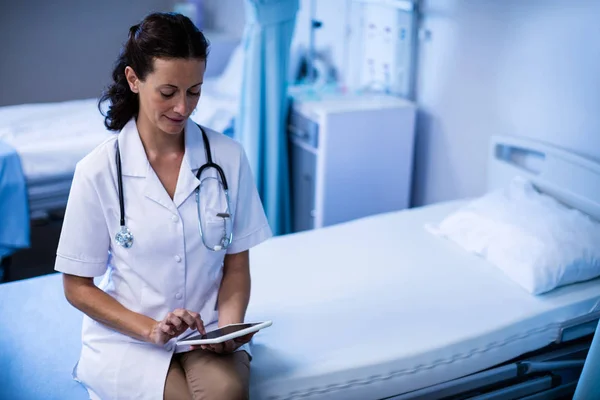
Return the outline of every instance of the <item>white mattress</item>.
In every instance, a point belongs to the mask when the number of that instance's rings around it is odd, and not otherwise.
[[[432,235],[424,229],[424,224],[438,221],[463,202],[451,202],[408,211],[376,216],[324,229],[275,238],[250,251],[253,285],[248,320],[273,320],[273,326],[255,335],[253,348],[252,399],[379,399],[415,390],[470,374],[548,345],[557,339],[562,323],[600,308],[600,280],[569,286],[539,297],[531,296],[482,259],[466,253],[451,243]]]
[[[0,139],[12,145],[17,151],[20,157],[25,175],[28,181],[35,182],[58,176],[72,174],[76,163],[99,144],[112,134],[104,128],[103,117],[97,109],[97,99],[87,99],[53,103],[29,104],[4,107],[0,108]]]

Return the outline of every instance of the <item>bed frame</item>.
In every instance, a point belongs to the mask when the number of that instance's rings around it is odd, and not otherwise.
[[[556,342],[549,346],[489,369],[465,377],[394,397],[393,400],[466,399],[490,400],[521,399],[535,400],[560,399],[571,399],[575,390],[585,362],[600,315],[599,311],[573,323],[570,327],[563,329]]]
[[[73,174],[58,176],[40,181],[27,181],[29,201],[30,215],[32,221],[36,221],[52,219],[55,214],[61,215],[66,207],[72,180]]]
[[[390,398],[395,400],[466,399],[489,400],[521,399],[534,400],[559,399],[571,399],[576,389],[591,344],[600,318],[600,309],[572,321],[561,329],[555,343],[537,351],[475,374]],[[504,187],[517,175],[529,179],[537,189],[552,196],[567,206],[578,209],[600,222],[600,164],[584,157],[537,141],[507,136],[492,136],[490,144],[488,162],[488,191]]]
[[[56,177],[42,181],[27,181],[30,216],[30,220],[33,225],[43,225],[57,221],[62,221],[68,198],[72,179],[72,174],[64,176]],[[7,282],[12,280],[12,256],[0,257],[0,283]]]
[[[505,186],[514,176],[519,175],[531,181],[542,192],[549,194],[568,206],[579,210],[600,221],[600,162],[539,142],[527,139],[503,136],[492,136],[488,160],[488,189],[493,190]]]

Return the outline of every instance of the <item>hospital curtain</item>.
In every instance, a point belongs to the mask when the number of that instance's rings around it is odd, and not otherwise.
[[[275,235],[289,233],[291,226],[290,190],[287,143],[286,136],[286,122],[288,110],[287,81],[291,42],[299,4],[298,0],[245,0],[246,20],[243,42],[245,57],[239,112],[235,122],[234,136],[244,147],[250,163],[269,223]]]

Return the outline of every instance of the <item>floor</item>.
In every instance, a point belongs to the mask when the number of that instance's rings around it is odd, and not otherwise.
[[[10,265],[5,271],[4,282],[20,280],[51,273],[54,273],[54,264],[56,251],[60,234],[61,224],[60,220],[56,221],[47,221],[34,223],[31,228],[31,246],[29,249],[21,250],[11,256]]]

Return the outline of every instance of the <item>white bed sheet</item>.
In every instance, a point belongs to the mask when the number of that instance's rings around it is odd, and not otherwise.
[[[112,134],[104,128],[103,119],[97,107],[97,99],[86,99],[52,103],[29,104],[4,107],[0,108],[0,140],[6,141],[16,149],[20,157],[25,176],[28,181],[41,181],[50,178],[72,174],[76,163],[95,147]]]
[[[273,326],[255,335],[253,347],[252,397],[259,399],[378,399],[415,390],[470,374],[548,345],[557,339],[561,324],[600,308],[600,280],[569,286],[538,297],[528,294],[491,265],[443,239],[435,237],[424,229],[424,224],[439,221],[464,202],[450,202],[406,211],[376,216],[324,229],[275,238],[251,251],[253,286],[248,320],[273,320]]]

